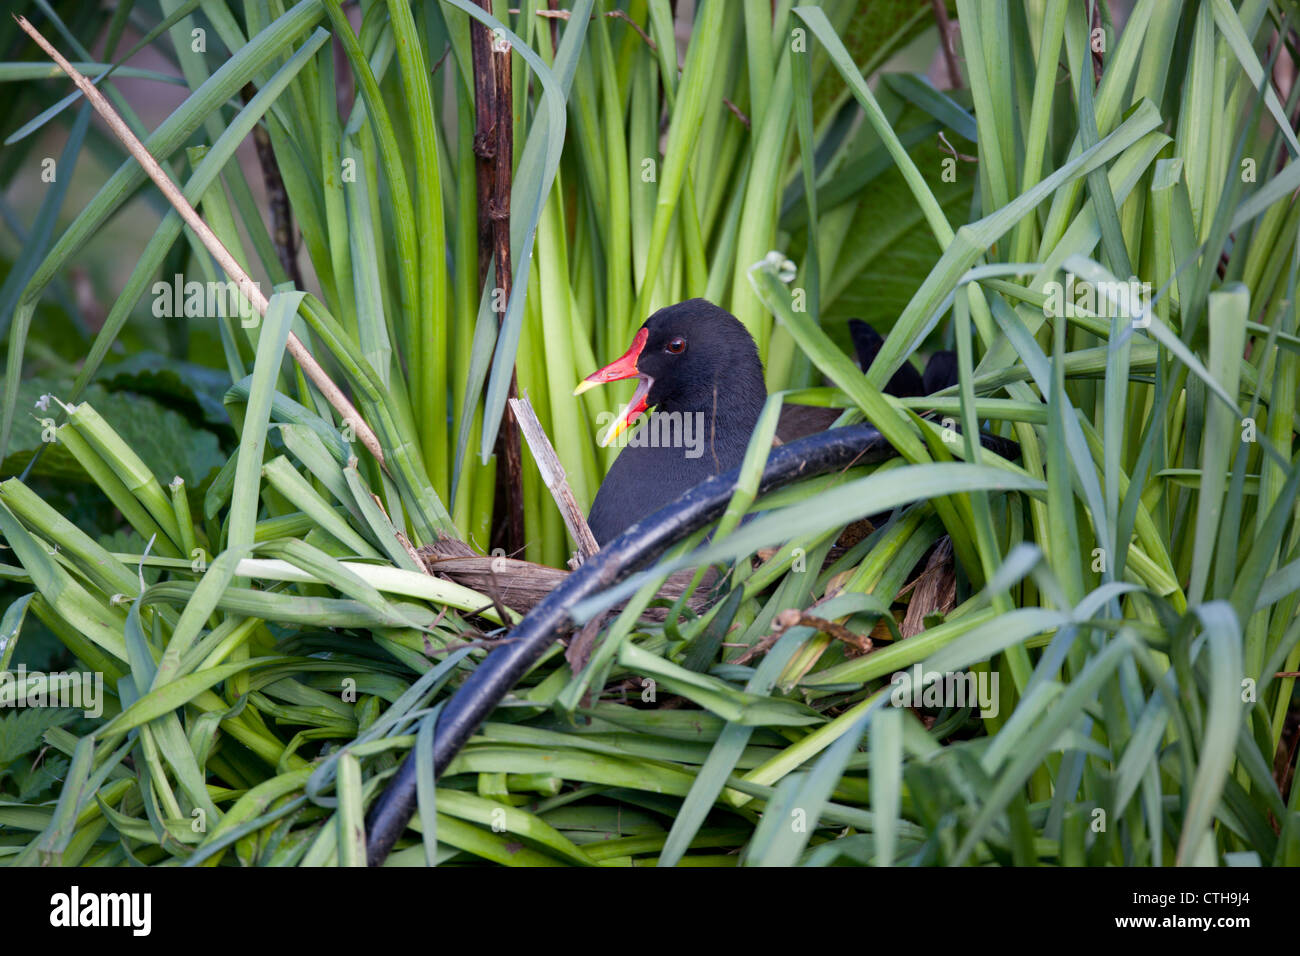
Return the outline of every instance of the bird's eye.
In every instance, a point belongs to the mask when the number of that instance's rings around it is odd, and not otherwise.
[[[686,347],[686,341],[681,337],[675,337],[666,344],[666,350],[673,354],[679,354],[685,351]]]

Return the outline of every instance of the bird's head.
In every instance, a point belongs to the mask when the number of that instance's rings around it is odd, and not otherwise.
[[[650,407],[723,413],[736,399],[738,391],[763,390],[762,366],[754,340],[743,324],[730,313],[698,297],[661,309],[649,317],[634,337],[631,347],[623,356],[585,378],[574,391],[576,395],[600,384],[635,377],[639,380],[626,409],[607,434],[603,444],[609,444]]]

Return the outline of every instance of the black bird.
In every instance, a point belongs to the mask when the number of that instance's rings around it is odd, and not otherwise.
[[[951,351],[937,351],[931,355],[922,377],[923,381],[923,394],[930,395],[957,384],[958,378],[957,358],[955,353]]]
[[[956,353],[949,350],[940,350],[931,354],[924,371],[920,376],[909,362],[905,362],[886,385],[885,392],[896,397],[918,397],[930,395],[957,384],[958,374]],[[860,366],[864,372],[868,370],[885,341],[871,326],[859,319],[850,319],[848,325]]]
[[[601,384],[636,377],[639,383],[622,415],[613,424],[605,438],[606,445],[629,428],[644,411],[656,408],[651,420],[620,453],[599,489],[587,520],[597,542],[602,546],[640,519],[655,512],[711,476],[739,466],[767,397],[762,366],[754,340],[737,318],[706,300],[697,298],[660,309],[646,321],[623,356],[584,379],[575,390],[575,395]],[[786,404],[777,429],[778,441],[785,442],[825,429],[839,416],[840,410]],[[869,325],[854,319],[849,325],[861,366],[868,369],[884,340]],[[885,392],[900,397],[924,395],[922,377],[906,362],[886,386]]]
[[[851,338],[861,367],[864,372],[868,370],[883,344],[883,337],[871,326],[859,319],[851,319],[848,324]],[[910,362],[904,362],[886,385],[884,391],[896,397],[918,397],[926,393],[923,388],[922,377]]]
[[[636,376],[639,380],[628,406],[612,426],[604,441],[611,442],[652,405],[657,413],[645,430],[654,434],[636,437],[621,451],[599,489],[587,520],[598,543],[603,545],[639,519],[653,513],[709,477],[739,465],[767,397],[758,350],[750,334],[733,315],[705,300],[696,298],[658,310],[638,330],[631,348],[622,357],[587,377],[575,391],[575,395],[597,385]]]

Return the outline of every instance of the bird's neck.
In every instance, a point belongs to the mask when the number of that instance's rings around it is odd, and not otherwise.
[[[761,372],[756,374],[744,373],[707,385],[699,385],[667,398],[658,407],[658,412],[677,413],[694,416],[709,442],[723,441],[745,447],[762,411],[767,395]]]

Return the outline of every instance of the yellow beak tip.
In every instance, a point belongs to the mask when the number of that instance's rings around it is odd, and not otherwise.
[[[608,447],[625,431],[630,427],[624,419],[619,419],[610,428],[601,441],[601,447]]]

